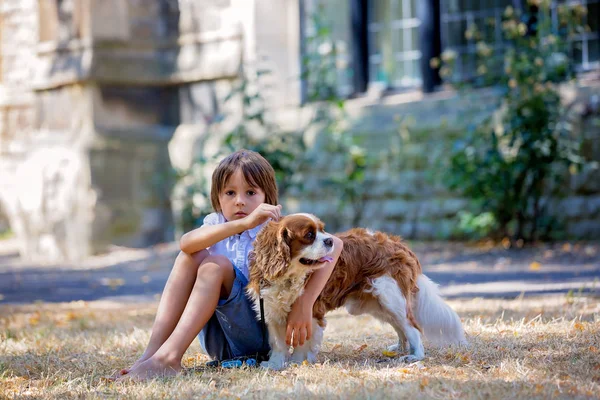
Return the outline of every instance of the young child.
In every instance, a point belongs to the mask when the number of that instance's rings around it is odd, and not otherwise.
[[[211,202],[216,212],[207,216],[202,226],[183,235],[180,241],[181,251],[176,259],[161,298],[148,345],[141,357],[129,368],[120,371],[121,379],[142,379],[177,374],[181,369],[181,358],[197,334],[202,347],[212,358],[220,360],[269,352],[268,339],[263,336],[263,330],[245,290],[248,279],[248,256],[257,233],[268,220],[279,220],[281,214],[274,171],[270,164],[258,153],[241,149],[222,160],[212,175]],[[311,335],[313,305],[328,279],[342,250],[342,242],[338,238],[334,244],[333,262],[315,272],[307,283],[303,295],[297,299],[288,318],[287,344],[302,345]]]

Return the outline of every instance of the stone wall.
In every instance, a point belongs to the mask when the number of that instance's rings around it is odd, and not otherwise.
[[[212,101],[211,90],[218,88],[217,108],[239,71],[243,55],[243,16],[232,11],[239,0],[208,0],[201,2],[166,0],[151,2],[136,0],[79,1],[75,0],[20,0],[1,2],[0,36],[1,40],[0,131],[0,208],[20,242],[22,257],[44,261],[80,259],[92,253],[105,251],[110,244],[142,246],[174,239],[170,197],[173,181],[173,164],[184,167],[192,158],[194,143],[206,134],[208,124],[216,111],[204,108]]]
[[[351,122],[350,132],[363,138],[363,144],[372,155],[391,149],[395,142],[399,152],[395,164],[382,167],[368,175],[364,185],[367,193],[365,205],[359,209],[360,215],[358,225],[393,232],[408,238],[429,239],[445,239],[457,237],[457,213],[462,210],[475,211],[469,201],[448,190],[441,179],[441,173],[448,160],[447,155],[456,141],[465,135],[467,122],[460,117],[466,115],[474,123],[493,113],[496,93],[492,90],[480,90],[467,97],[448,91],[425,96],[418,94],[404,94],[389,96],[380,100],[348,100],[347,107]],[[562,91],[566,102],[576,101],[575,110],[580,117],[577,129],[584,139],[583,152],[586,158],[596,164],[578,174],[572,175],[568,187],[564,187],[564,198],[556,199],[550,212],[561,218],[566,225],[557,227],[568,237],[585,239],[600,238],[600,169],[596,167],[600,160],[600,114],[598,108],[600,93],[600,80],[580,83],[580,87],[566,85]],[[287,212],[311,211],[319,215],[333,231],[350,228],[355,215],[350,206],[341,211],[337,209],[336,193],[323,188],[316,181],[334,167],[334,156],[319,149],[318,136],[314,143],[318,157],[311,169],[305,172],[305,190],[301,193],[296,192],[286,199]],[[410,125],[400,146],[399,139],[401,118]]]

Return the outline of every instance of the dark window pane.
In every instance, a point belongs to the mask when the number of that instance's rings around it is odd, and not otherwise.
[[[591,4],[588,4],[588,8],[587,23],[590,27],[592,32],[597,32],[599,31],[600,9],[600,3],[595,3]]]
[[[372,54],[380,54],[381,50],[381,32],[371,32],[370,37],[371,38],[370,45],[369,53]]]
[[[442,1],[442,12],[451,13],[456,13],[460,11],[460,7],[459,2],[458,0],[447,0],[447,2]]]
[[[380,70],[380,66],[379,64],[371,63],[369,69],[369,79],[371,82],[375,82],[379,81]]]
[[[446,38],[447,42],[446,42],[448,47],[454,47],[468,44],[465,38],[465,32],[467,28],[465,20],[461,20],[454,22],[448,22],[448,37]]]
[[[417,18],[418,16],[418,8],[417,10],[418,5],[418,1],[416,0],[410,0],[411,8],[411,15],[413,18]]]
[[[390,11],[390,0],[379,0],[374,2],[374,22],[382,22],[389,19]]]
[[[402,2],[404,1],[400,0],[390,0],[391,2],[390,7],[391,15],[391,19],[395,20],[399,20],[410,17],[406,15],[405,15]]]
[[[415,51],[420,49],[419,44],[419,29],[420,28],[416,27],[414,28],[410,28],[411,34],[411,48],[408,50],[415,50]]]
[[[420,81],[421,79],[420,64],[420,60],[413,60],[411,61],[410,62],[412,71],[411,76],[415,81]]]
[[[573,50],[573,58],[575,63],[579,65],[582,64],[583,60],[582,58],[583,52],[583,45],[582,41],[578,40],[576,40],[572,42]]]
[[[591,63],[600,61],[600,42],[597,38],[588,42],[588,61]]]
[[[392,31],[393,39],[393,50],[395,53],[404,51],[405,46],[404,45],[404,40],[405,30],[403,29],[397,29]]]

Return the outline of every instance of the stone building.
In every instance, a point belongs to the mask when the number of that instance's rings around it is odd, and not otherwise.
[[[45,260],[78,259],[106,249],[109,244],[141,246],[174,239],[171,205],[172,168],[186,168],[198,152],[210,153],[233,122],[225,121],[207,134],[217,114],[236,115],[236,105],[223,102],[242,66],[266,63],[273,72],[268,101],[283,129],[294,129],[306,93],[299,78],[305,34],[311,29],[307,19],[317,0],[0,0],[0,227],[7,224],[20,240],[22,257]],[[461,58],[460,74],[471,74],[471,47],[460,34],[468,22],[483,18],[498,18],[506,3],[522,6],[520,0],[495,1],[327,0],[325,9],[335,20],[334,36],[348,49],[340,57],[340,65],[355,72],[340,82],[340,91],[351,97],[347,107],[357,123],[351,129],[372,135],[371,143],[381,143],[394,129],[394,115],[411,114],[424,126],[435,130],[442,122],[453,123],[457,111],[470,105],[446,91],[430,93],[440,81],[428,68],[428,59],[444,48],[456,48]],[[424,138],[407,149],[407,159],[415,160],[413,167],[385,175],[388,188],[379,189],[365,208],[364,219],[373,227],[421,238],[448,237],[456,211],[467,206],[464,200],[423,183],[423,166],[443,138]],[[591,172],[582,177],[565,204],[572,218],[571,233],[586,237],[600,237],[600,175]],[[587,7],[591,31],[582,36],[578,64],[582,74],[597,74],[599,58],[598,0],[580,1]],[[589,79],[572,93],[593,110],[600,92],[596,79]],[[290,202],[290,209],[310,209],[325,216],[337,212],[324,203],[313,208],[315,194]],[[593,156],[600,160],[600,137],[596,116],[584,121]]]

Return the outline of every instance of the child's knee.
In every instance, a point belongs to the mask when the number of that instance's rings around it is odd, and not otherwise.
[[[184,264],[186,268],[192,267],[193,265],[198,266],[204,261],[204,259],[210,255],[208,251],[206,249],[190,254],[180,251],[176,259],[175,264]]]
[[[210,253],[205,249],[204,249],[197,252],[191,254],[190,257],[199,265],[201,265],[207,257],[210,257]]]
[[[221,255],[209,255],[204,257],[198,268],[198,277],[204,273],[208,273],[210,272],[215,273],[219,272],[222,273],[227,274],[233,271],[233,267],[230,260],[226,257]]]

